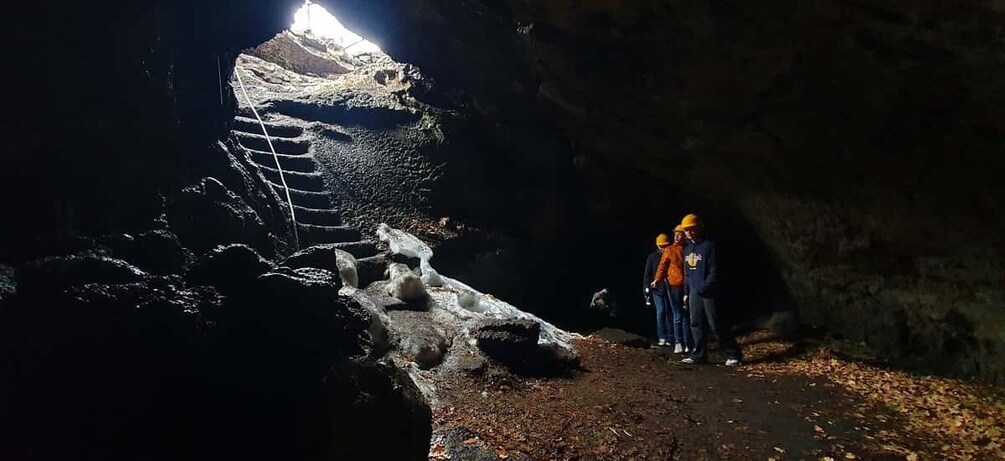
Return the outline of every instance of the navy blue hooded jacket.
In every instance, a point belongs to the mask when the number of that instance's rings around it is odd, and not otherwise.
[[[685,246],[684,251],[686,290],[687,294],[696,294],[703,297],[715,297],[717,282],[717,270],[715,246],[713,242],[707,239],[703,239],[698,242],[690,242]]]

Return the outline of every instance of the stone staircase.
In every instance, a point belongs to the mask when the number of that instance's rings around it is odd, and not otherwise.
[[[311,153],[311,142],[301,126],[266,120],[263,115],[263,120],[279,159],[296,216],[301,248],[319,244],[334,244],[360,250],[357,258],[372,256],[371,252],[376,253],[372,242],[363,241],[359,230],[343,224],[328,192],[321,166]],[[285,202],[286,194],[275,159],[258,121],[248,107],[242,107],[234,121],[233,131],[242,146],[250,152],[252,162],[259,166],[266,179]]]

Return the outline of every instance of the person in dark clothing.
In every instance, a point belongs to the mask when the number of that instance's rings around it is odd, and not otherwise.
[[[704,228],[701,220],[697,215],[689,214],[682,220],[681,225],[689,242],[684,249],[685,273],[685,301],[690,309],[692,333],[695,345],[690,355],[682,360],[686,363],[707,363],[707,334],[709,329],[714,331],[727,358],[725,365],[730,366],[739,365],[742,357],[740,348],[732,333],[719,316],[716,305],[716,296],[718,291],[717,266],[715,247],[714,243],[704,237]]]
[[[643,278],[643,291],[647,298],[647,306],[650,302],[655,306],[656,322],[656,330],[658,342],[657,346],[665,346],[674,344],[673,332],[670,321],[670,307],[666,283],[663,281],[653,284],[664,249],[672,243],[669,237],[665,234],[660,234],[656,240],[657,249],[648,255],[645,264]]]

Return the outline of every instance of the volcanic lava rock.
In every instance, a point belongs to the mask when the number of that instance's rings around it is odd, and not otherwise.
[[[195,259],[191,252],[184,248],[176,235],[167,230],[159,229],[139,234],[133,241],[127,259],[143,269],[151,273],[161,275],[182,273]]]
[[[360,359],[352,359],[333,369],[327,378],[330,398],[329,407],[332,416],[332,441],[328,455],[332,459],[368,459],[423,460],[428,459],[431,432],[431,411],[419,390],[406,374],[387,361],[371,361]]]
[[[319,354],[326,357],[361,353],[360,339],[370,325],[370,315],[356,300],[338,294],[341,284],[338,278],[330,272],[317,269],[299,269],[293,274],[271,272],[260,276],[240,297],[242,313],[241,317],[268,331],[270,336],[285,338],[294,347],[305,350],[307,354]]]
[[[411,358],[423,369],[429,369],[441,364],[449,346],[445,333],[442,329],[437,327],[426,312],[404,311],[394,311],[389,314],[397,336],[398,348],[404,355]]]
[[[487,360],[480,354],[474,352],[466,348],[453,348],[442,363],[441,368],[464,373],[475,376],[483,375],[487,367]]]
[[[541,328],[539,323],[534,321],[521,319],[485,319],[472,329],[471,336],[476,339],[479,348],[492,358],[502,363],[510,365],[522,363],[532,354],[536,351]]]
[[[263,258],[253,249],[244,244],[231,244],[215,248],[201,258],[187,273],[186,277],[189,282],[195,284],[216,286],[223,292],[229,294],[246,286],[251,283],[260,275],[273,269],[274,265]]]
[[[83,450],[106,459],[133,459],[145,457],[157,446],[159,459],[184,458],[211,443],[220,433],[208,424],[215,414],[213,400],[227,394],[214,387],[212,344],[213,322],[208,319],[217,315],[223,299],[211,288],[180,289],[180,278],[151,277],[141,281],[121,283],[78,283],[81,277],[75,277],[70,287],[57,291],[41,292],[37,289],[17,293],[0,326],[0,349],[5,350],[5,363],[33,364],[29,367],[2,368],[5,385],[3,423],[16,421],[16,425],[3,424],[0,446],[14,447],[13,458],[59,459],[76,456]],[[60,444],[50,444],[53,414],[74,430],[66,431]],[[22,456],[16,447],[29,447],[32,456]],[[120,264],[111,265],[113,275],[123,270]]]
[[[15,277],[15,272],[14,268],[0,263],[0,304],[4,303],[4,300],[14,295],[15,294],[17,285]]]
[[[359,287],[364,288],[376,281],[382,279],[387,269],[389,261],[385,255],[381,254],[356,260],[357,266],[356,272],[357,272]]]
[[[345,243],[317,244],[294,253],[283,260],[281,264],[292,268],[305,267],[315,267],[333,271],[337,271],[336,258],[336,250],[344,251],[349,253],[357,259],[361,259],[372,255],[376,250],[373,243],[363,242],[351,242]]]
[[[270,255],[274,252],[268,228],[256,212],[239,196],[225,187],[221,182],[211,177],[205,177],[196,184],[183,189],[168,208],[168,221],[184,245],[198,252],[204,252],[220,244],[241,243],[248,245],[265,254]]]
[[[109,284],[138,282],[146,277],[146,273],[124,261],[103,256],[89,254],[85,255],[59,256],[44,258],[29,264],[17,272],[18,291],[23,293],[40,292],[50,292],[72,286],[90,283],[100,283]]]

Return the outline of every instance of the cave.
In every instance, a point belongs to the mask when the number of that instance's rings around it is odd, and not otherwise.
[[[651,339],[655,332],[639,279],[657,234],[670,232],[690,212],[701,216],[720,256],[721,314],[737,335],[772,327],[779,318],[799,338],[855,345],[889,369],[998,386],[1005,383],[1001,187],[1005,78],[1002,2],[836,0],[755,4],[731,1],[617,1],[267,0],[214,2],[152,1],[15,5],[0,86],[7,95],[0,131],[8,142],[0,182],[9,212],[0,231],[0,448],[9,459],[150,458],[422,459],[431,456],[432,400],[422,377],[444,367],[467,368],[466,334],[487,345],[472,351],[528,377],[581,372],[565,339],[607,328]],[[449,287],[473,317],[455,331],[423,322],[424,309],[394,298],[396,266],[438,302]],[[554,338],[544,349],[511,338]],[[606,289],[605,311],[590,305]]]

